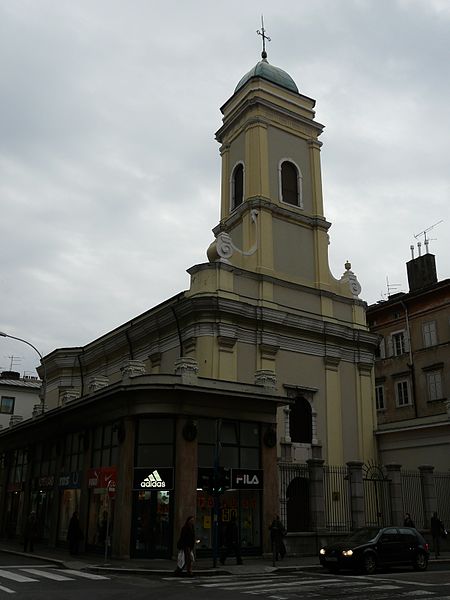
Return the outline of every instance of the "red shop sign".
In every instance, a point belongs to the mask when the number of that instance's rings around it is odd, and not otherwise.
[[[96,489],[107,489],[111,493],[115,493],[116,484],[117,478],[117,471],[116,467],[101,467],[97,468],[93,468],[88,470],[88,487]]]

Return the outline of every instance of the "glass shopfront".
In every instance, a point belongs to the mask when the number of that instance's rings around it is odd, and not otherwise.
[[[134,493],[134,511],[132,538],[132,552],[134,556],[149,557],[170,557],[171,541],[170,514],[170,491],[154,491],[142,490]]]
[[[228,473],[227,491],[219,496],[218,527],[218,539],[219,547],[223,544],[224,532],[227,523],[234,516],[239,529],[241,547],[244,554],[260,554],[262,544],[261,521],[262,487],[263,483],[262,472],[260,468],[260,428],[258,423],[222,420],[198,419],[198,451],[199,481],[197,495],[196,534],[200,541],[197,547],[199,553],[209,554],[212,550],[213,539],[214,499],[205,485],[205,473],[214,474],[214,467]]]
[[[113,466],[109,467],[101,467],[88,470],[89,502],[89,509],[87,539],[87,544],[91,549],[103,552],[106,546],[110,549],[114,528],[114,510],[115,506],[116,472],[116,467]]]
[[[28,470],[28,462],[27,453],[23,450],[18,450],[11,453],[11,464],[7,486],[7,496],[5,522],[5,530],[8,538],[22,535],[24,525],[24,521],[28,516],[23,514],[24,502],[24,482],[26,481]]]
[[[74,512],[79,512],[80,498],[80,491],[81,473],[76,471],[69,473],[60,476],[58,484],[59,490],[59,511],[58,534],[58,542],[66,542],[69,522]]]
[[[218,532],[219,548],[223,543],[224,531],[227,523],[234,517],[238,526],[240,537],[241,549],[244,554],[259,554],[261,545],[261,499],[259,491],[236,490],[228,490],[219,499]],[[212,549],[213,529],[212,531],[214,499],[204,491],[198,491],[197,498],[196,532],[199,543],[196,549],[209,553]]]
[[[54,505],[54,475],[50,476],[43,476],[34,481],[34,488],[31,494],[31,511],[36,512],[36,517],[38,529],[37,534],[39,540],[48,541],[50,537],[51,523]]]
[[[172,513],[174,478],[173,458],[174,454],[174,422],[173,418],[160,417],[156,418],[143,418],[139,421],[137,431],[133,488],[133,507],[131,553],[135,557],[170,557],[172,550]]]

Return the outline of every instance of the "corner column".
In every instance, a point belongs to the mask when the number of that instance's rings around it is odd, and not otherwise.
[[[119,450],[119,459],[117,467],[117,479],[114,524],[114,534],[112,537],[112,549],[113,555],[122,558],[130,558],[130,546],[133,494],[132,490],[133,486],[134,460],[135,434],[135,421],[131,418],[125,418],[123,424],[123,438]]]

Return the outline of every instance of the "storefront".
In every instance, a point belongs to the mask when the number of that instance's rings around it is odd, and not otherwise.
[[[110,547],[112,538],[114,531],[114,519],[115,497],[117,477],[117,470],[115,466],[90,468],[88,474],[89,504],[88,518],[87,545],[91,550],[96,550],[102,552],[105,550],[105,546]]]
[[[69,522],[74,512],[79,512],[80,500],[81,472],[75,471],[60,476],[58,481],[59,497],[59,510],[58,531],[57,536],[58,542],[66,542]]]
[[[133,492],[133,507],[131,552],[132,556],[149,558],[156,557],[171,557],[171,530],[172,496],[174,484],[174,469],[165,467],[150,467],[146,469],[137,467],[134,471]]]
[[[219,496],[218,525],[218,538],[219,548],[222,544],[224,532],[227,523],[234,517],[238,526],[240,537],[241,549],[244,554],[260,554],[262,545],[261,524],[261,512],[263,481],[263,471],[254,469],[230,469],[226,484],[230,487]],[[214,497],[207,489],[202,489],[206,480],[213,477],[213,468],[210,469],[199,469],[197,500],[196,531],[199,541],[197,549],[200,554],[208,554],[212,551],[213,543]]]
[[[23,510],[24,500],[23,483],[8,483],[6,490],[6,503],[5,526],[5,531],[8,539],[21,535],[23,530]]]
[[[39,540],[46,541],[50,540],[51,525],[54,503],[54,499],[55,495],[54,490],[55,479],[53,475],[42,476],[33,480],[33,488],[31,494],[31,505],[30,512],[34,511],[36,514],[37,525],[38,529],[37,534]]]

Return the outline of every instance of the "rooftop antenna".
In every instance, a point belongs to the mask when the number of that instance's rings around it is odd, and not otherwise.
[[[262,36],[263,45],[263,49],[261,55],[263,59],[267,59],[266,44],[265,45],[266,40],[270,43],[271,39],[267,34],[266,36],[266,31],[264,27],[263,15],[261,15],[261,29],[257,30],[257,34]]]
[[[18,356],[11,355],[6,358],[10,359],[10,365],[9,370],[12,371],[15,365],[15,364],[20,363],[20,361],[23,359],[20,357],[16,357]]]
[[[389,282],[389,278],[390,277],[386,276],[386,281],[388,298],[390,297],[392,292],[394,292],[395,293],[397,289],[401,287],[401,284],[394,284]]]
[[[415,235],[414,236],[417,240],[420,236],[424,235],[424,241],[423,241],[425,248],[427,255],[429,251],[429,243],[432,239],[435,240],[435,238],[431,239],[427,237],[427,233],[432,230],[432,229],[444,221],[442,219],[431,226],[422,231]],[[421,242],[419,241],[417,245],[418,245],[419,256],[421,256]],[[414,254],[413,257],[414,259]]]

